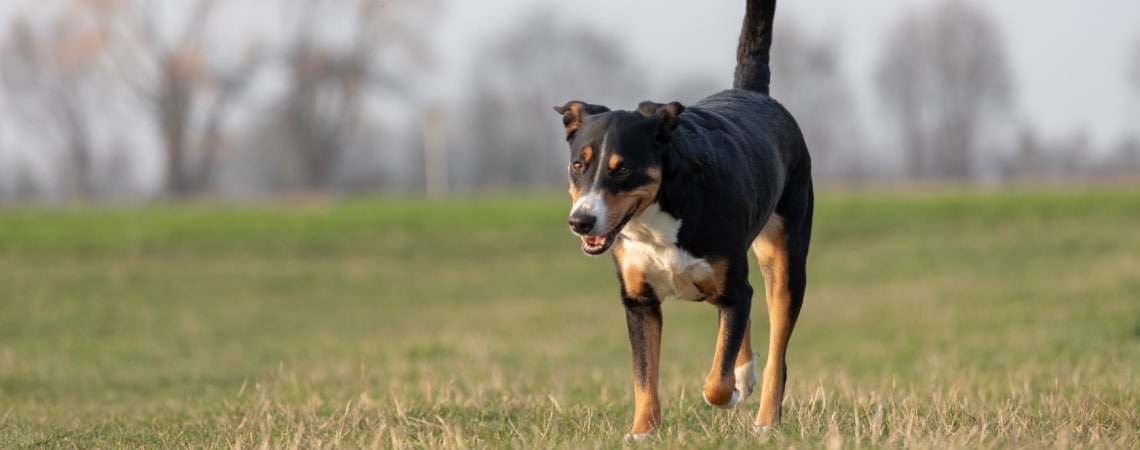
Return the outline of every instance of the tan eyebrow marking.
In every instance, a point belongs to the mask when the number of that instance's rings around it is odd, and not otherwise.
[[[585,146],[580,151],[580,156],[584,163],[588,163],[592,157],[594,152],[592,146]]]
[[[619,167],[623,160],[621,156],[615,154],[610,157],[608,162],[608,166],[611,170],[615,170]]]

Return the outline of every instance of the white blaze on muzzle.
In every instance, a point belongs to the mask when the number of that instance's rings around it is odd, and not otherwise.
[[[599,235],[606,231],[607,208],[600,192],[600,185],[604,167],[604,161],[608,161],[610,150],[607,145],[608,139],[608,133],[602,139],[599,152],[594,160],[597,161],[593,181],[586,193],[579,198],[572,208],[570,216],[581,215],[593,216],[595,220],[593,228],[586,233],[586,235]]]
[[[606,206],[601,194],[597,190],[592,190],[579,198],[577,202],[573,205],[570,215],[571,217],[584,215],[595,217],[595,223],[592,229],[584,234],[591,235],[601,234],[605,230],[607,213]]]

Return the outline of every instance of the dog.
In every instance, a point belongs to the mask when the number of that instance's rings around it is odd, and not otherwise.
[[[775,0],[748,0],[738,48],[733,88],[708,97],[688,107],[676,102],[664,104],[643,101],[635,111],[622,111],[574,100],[554,108],[562,117],[570,153],[568,169],[572,207],[567,223],[580,238],[583,252],[598,256],[611,249],[626,317],[633,364],[635,407],[630,437],[640,439],[658,430],[662,423],[658,384],[662,318],[661,301],[667,297],[706,302],[717,308],[719,324],[712,366],[703,386],[703,399],[711,406],[731,409],[751,394],[758,380],[757,359],[750,342],[751,285],[748,280],[748,252],[756,254],[764,280],[770,331],[769,349],[763,370],[760,405],[755,424],[762,429],[779,425],[786,380],[786,350],[803,302],[814,199],[810,157],[800,129],[789,112],[769,96],[769,56]]]

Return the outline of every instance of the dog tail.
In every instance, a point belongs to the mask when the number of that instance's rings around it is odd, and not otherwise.
[[[771,75],[769,64],[769,52],[772,40],[772,25],[775,9],[776,0],[747,0],[746,11],[737,51],[737,63],[734,79],[734,88],[768,94]]]

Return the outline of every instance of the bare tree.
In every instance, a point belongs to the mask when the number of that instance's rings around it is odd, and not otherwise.
[[[773,96],[781,101],[794,115],[803,132],[813,156],[813,174],[824,180],[861,176],[859,153],[862,139],[849,84],[844,74],[837,42],[834,38],[810,35],[794,22],[785,20],[773,42],[772,57],[778,63],[773,65]]]
[[[1129,133],[1123,135],[1115,146],[1115,150],[1107,165],[1110,171],[1129,174],[1140,174],[1140,129],[1134,129]],[[1127,78],[1133,89],[1134,98],[1140,99],[1140,35],[1131,47],[1128,64]],[[1137,114],[1136,120],[1132,123],[1140,123],[1140,114]],[[1134,108],[1134,111],[1140,112],[1140,109]]]
[[[1128,79],[1139,96],[1140,94],[1140,37],[1139,35],[1132,47],[1129,62],[1129,68]]]
[[[378,120],[370,109],[370,103],[387,94],[408,95],[414,90],[414,80],[431,62],[425,31],[439,5],[435,1],[325,0],[321,1],[293,0],[287,6],[286,29],[294,31],[275,58],[287,86],[265,126],[275,151],[298,180],[284,185],[311,191],[322,191],[333,187],[339,166],[349,150],[360,143],[378,127]]]
[[[101,55],[108,40],[91,15],[80,13],[68,8],[72,2],[50,11],[45,19],[34,23],[19,15],[10,22],[0,54],[4,62],[0,69],[10,108],[31,147],[62,149],[64,191],[73,197],[85,198],[94,194],[102,187],[97,179],[102,165],[96,147],[100,146],[95,134],[111,113],[111,78],[101,63]],[[120,174],[104,174],[112,178]]]
[[[555,144],[561,141],[562,127],[550,108],[576,98],[617,108],[633,108],[644,89],[638,82],[637,71],[619,45],[611,39],[583,28],[569,27],[558,22],[552,10],[541,10],[516,23],[478,55],[473,78],[474,99],[468,116],[470,133],[477,147],[475,162],[478,182],[487,185],[525,185],[548,184],[565,178],[566,157]]]
[[[104,30],[115,39],[108,53],[124,82],[134,91],[153,125],[164,154],[163,193],[169,196],[182,196],[200,192],[210,184],[224,139],[224,128],[230,107],[240,98],[260,63],[260,46],[255,42],[209,41],[210,22],[218,4],[213,0],[79,0],[86,8],[104,10]],[[242,54],[237,62],[222,62],[223,44],[228,51],[236,47]],[[183,19],[171,24],[171,16]]]
[[[906,149],[908,174],[913,177],[968,178],[973,177],[980,125],[1010,108],[1012,93],[1011,80],[1002,40],[996,25],[980,10],[966,3],[951,0],[941,2],[932,9],[906,16],[900,20],[891,33],[878,69],[878,86],[883,102],[896,119],[902,130],[902,142]]]

